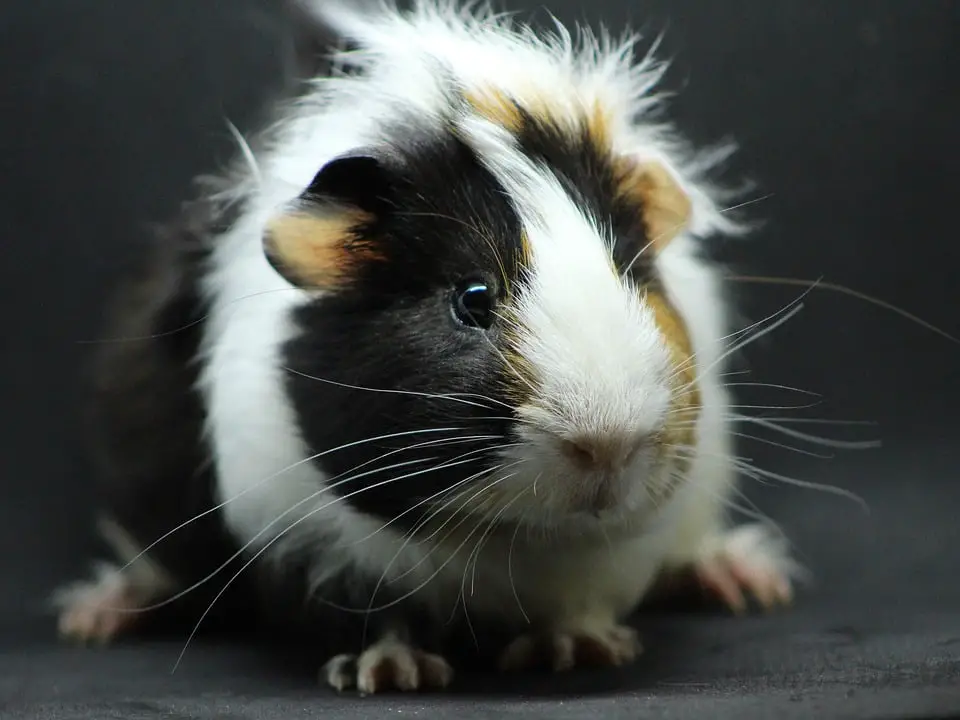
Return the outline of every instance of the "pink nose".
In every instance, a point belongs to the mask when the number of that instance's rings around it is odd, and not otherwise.
[[[562,439],[560,444],[561,450],[566,457],[579,468],[583,470],[604,470],[613,471],[620,470],[630,465],[640,451],[650,443],[649,437],[644,435],[632,435],[618,436],[606,435],[583,435]]]

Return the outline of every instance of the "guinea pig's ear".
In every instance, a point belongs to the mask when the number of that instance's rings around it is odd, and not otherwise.
[[[641,209],[647,240],[656,252],[662,250],[676,237],[686,229],[691,218],[692,204],[689,196],[671,170],[658,160],[631,161],[627,171],[621,178],[621,191],[636,201]]]
[[[392,177],[386,161],[372,152],[359,150],[335,158],[324,165],[304,192],[302,198],[311,204],[323,204],[330,203],[342,206],[350,206],[376,215],[384,212],[392,189]]]
[[[383,160],[370,153],[359,151],[333,159],[324,165],[294,205],[274,217],[268,225],[264,238],[264,250],[267,258],[276,271],[294,285],[314,289],[339,287],[349,279],[358,265],[377,258],[377,251],[372,239],[374,229],[387,212],[391,188],[390,171]]]

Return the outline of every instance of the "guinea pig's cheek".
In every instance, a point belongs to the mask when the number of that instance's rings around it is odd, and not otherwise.
[[[661,442],[661,449],[664,455],[681,473],[686,471],[688,462],[697,444],[697,430],[701,409],[701,401],[699,387],[693,371],[686,371],[679,374],[676,380],[677,385],[671,397],[670,412]]]
[[[668,413],[660,442],[660,450],[676,469],[681,472],[685,471],[685,458],[690,456],[697,442],[696,430],[701,408],[701,399],[698,378],[698,366],[685,324],[680,316],[663,294],[652,291],[645,296],[645,303],[653,312],[669,357],[669,370],[670,396]]]

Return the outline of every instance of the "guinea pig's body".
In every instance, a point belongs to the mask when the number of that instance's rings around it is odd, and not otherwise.
[[[254,565],[236,575],[274,599],[273,616],[311,626],[327,683],[369,691],[445,685],[463,656],[487,657],[505,669],[630,662],[638,650],[635,633],[622,624],[665,573],[689,570],[738,610],[745,590],[767,604],[789,599],[791,563],[782,546],[756,526],[730,527],[724,513],[734,489],[723,366],[730,333],[719,278],[698,245],[707,237],[736,231],[704,176],[711,159],[688,151],[653,116],[656,66],[631,60],[631,44],[537,36],[491,14],[433,2],[406,14],[390,9],[351,13],[336,7],[316,11],[358,49],[338,55],[237,171],[211,186],[123,302],[122,337],[142,337],[111,348],[102,367],[99,410],[105,450],[105,528],[121,562],[138,561],[63,592],[61,629],[72,636],[110,638],[139,617],[134,611],[181,596],[212,600],[234,571],[195,586],[234,552]]]

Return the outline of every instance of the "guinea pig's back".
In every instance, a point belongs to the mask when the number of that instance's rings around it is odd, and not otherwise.
[[[204,440],[205,409],[197,387],[199,368],[197,359],[203,336],[207,308],[199,284],[208,238],[230,222],[210,203],[199,201],[187,205],[176,219],[158,230],[132,268],[124,273],[111,303],[94,359],[89,427],[97,468],[97,499],[101,532],[122,564],[148,549],[140,563],[161,568],[178,587],[186,587],[209,574],[235,552],[218,512],[208,512],[215,504],[215,479]],[[188,593],[192,602],[204,593]]]

